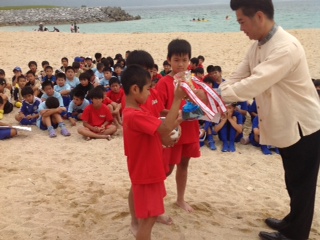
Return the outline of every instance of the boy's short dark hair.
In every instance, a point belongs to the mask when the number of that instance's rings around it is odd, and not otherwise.
[[[6,85],[6,80],[4,78],[0,78],[0,85]]]
[[[84,72],[85,73],[81,73],[79,76],[79,80],[81,80],[85,79],[89,81],[90,83],[90,76],[86,73],[88,72]]]
[[[165,65],[171,66],[169,62],[166,60],[163,62],[163,66],[167,66]]]
[[[73,96],[78,98],[82,100],[85,98],[85,92],[79,89],[77,89],[74,93],[74,95]]]
[[[53,67],[49,65],[47,66],[46,66],[44,70],[47,71],[45,70],[49,69],[53,70]]]
[[[131,86],[136,85],[137,85],[140,91],[142,91],[144,86],[148,83],[147,82],[151,80],[151,77],[149,72],[147,71],[142,67],[138,65],[131,65],[126,68],[122,75],[122,84],[124,91],[126,95],[129,95]]]
[[[0,75],[5,75],[5,71],[2,69],[0,69]]]
[[[21,95],[24,97],[28,95],[33,95],[34,93],[34,92],[31,86],[26,86],[22,88],[21,91]]]
[[[110,65],[110,61],[108,59],[104,58],[105,59],[101,59],[101,63],[103,63],[105,67],[109,67]]]
[[[213,71],[217,71],[221,73],[222,71],[221,67],[219,66],[214,66],[213,69]]]
[[[204,56],[200,55],[199,54],[198,59],[201,59],[202,61],[206,61],[205,60]]]
[[[208,65],[206,69],[207,73],[210,73],[214,71],[214,66],[212,65]]]
[[[200,67],[197,67],[194,71],[195,74],[199,73],[200,74],[204,74],[204,69]]]
[[[20,79],[26,79],[26,78],[23,74],[19,76],[18,76],[17,81],[18,83]]]
[[[315,86],[316,87],[320,86],[320,79],[312,79]]]
[[[154,68],[158,71],[158,65],[156,64],[154,64],[153,67]]]
[[[110,56],[109,56],[105,59],[109,61],[110,67],[113,67],[114,65],[114,61],[112,57]]]
[[[215,82],[213,77],[208,76],[204,78],[203,81],[205,83],[211,83],[213,86],[214,82]]]
[[[45,102],[45,106],[46,105],[48,109],[52,109],[57,108],[60,106],[59,100],[55,97],[48,97]]]
[[[171,41],[168,46],[168,51],[167,58],[171,59],[170,58],[174,55],[177,55],[182,56],[180,55],[187,54],[190,60],[191,56],[191,46],[189,42],[183,39],[175,39]]]
[[[56,78],[64,78],[62,79],[66,80],[66,76],[65,73],[61,72],[59,72],[56,74]]]
[[[127,58],[126,62],[127,66],[132,65],[134,64],[139,65],[147,69],[152,69],[154,66],[154,60],[151,55],[147,52],[143,50],[135,50],[131,52]]]
[[[89,76],[89,79],[91,79],[91,77],[95,75],[93,70],[92,69],[88,69],[85,73]]]
[[[99,70],[104,68],[104,64],[102,63],[98,63],[97,66],[98,71]]]
[[[41,64],[43,68],[45,65],[49,65],[49,62],[45,60],[44,62],[43,60]]]
[[[114,65],[114,69],[119,68],[121,68],[122,70],[122,68],[121,64],[118,63]]]
[[[35,76],[35,73],[31,70],[29,70],[26,74],[26,75],[31,74],[34,76]]]
[[[49,81],[44,81],[41,85],[43,90],[46,88],[44,87],[51,86],[53,89],[53,83],[52,82],[48,80]]]
[[[74,68],[71,66],[69,66],[65,68],[65,72],[69,71],[67,70],[72,70],[74,73]],[[80,68],[80,65],[79,66]]]
[[[256,1],[248,0],[231,0],[230,2],[230,6],[233,11],[235,11],[239,9],[242,9],[243,14],[248,17],[252,17],[254,16],[256,12],[260,11],[264,13],[269,19],[273,20],[274,16],[274,7],[272,1],[273,0],[258,0],[260,1],[254,0]]]
[[[119,84],[120,85],[121,84],[119,79],[117,77],[113,77],[109,80],[109,84],[110,88],[113,84]]]
[[[112,69],[109,67],[104,67],[103,72],[111,72],[112,74]]]
[[[103,99],[105,94],[104,91],[105,93],[104,89],[103,89],[99,87],[97,87],[93,88],[93,89],[89,91],[88,96],[89,99]]]
[[[61,62],[65,60],[68,62],[68,58],[67,57],[63,57],[62,59],[61,57]]]
[[[99,59],[103,56],[102,55],[101,53],[95,53],[94,57],[95,55],[95,59]]]
[[[73,71],[75,69],[79,69],[80,67],[80,63],[78,62],[73,62],[72,65]],[[66,71],[67,71],[67,70],[66,69]]]
[[[28,66],[30,69],[31,65],[35,65],[37,68],[37,63],[34,61],[29,61]]]
[[[199,59],[194,57],[195,58],[191,58],[190,61],[191,63],[196,65],[197,67],[199,63]]]

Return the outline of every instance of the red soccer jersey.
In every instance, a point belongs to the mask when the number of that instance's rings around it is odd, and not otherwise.
[[[150,94],[145,104],[143,104],[140,106],[144,111],[149,112],[154,116],[158,118],[160,117],[160,114],[165,108],[158,94],[158,91],[155,89],[150,89]],[[126,105],[126,97],[125,95],[122,99],[122,109],[124,109]]]
[[[108,105],[112,103],[113,102],[110,98],[106,97],[103,102],[103,104]]]
[[[122,102],[122,99],[124,95],[124,90],[121,88],[119,92],[120,93],[116,93],[112,91],[110,91],[107,93],[107,97],[109,97],[113,102],[120,103]]]
[[[83,121],[88,123],[92,126],[96,126],[98,127],[102,126],[107,120],[110,124],[111,123],[113,122],[113,118],[110,109],[105,105],[103,103],[100,109],[95,109],[92,104],[85,108],[85,109],[82,115],[82,119]]]
[[[162,121],[152,115],[148,112],[131,108],[125,108],[123,111],[123,134],[125,155],[127,156],[128,162],[128,169],[132,184],[147,184],[161,182],[166,179],[166,177],[163,160],[163,149],[160,136],[157,130],[162,123]]]
[[[166,110],[167,109],[171,109],[174,99],[174,94],[175,88],[174,83],[174,79],[171,75],[167,75],[161,79],[156,86],[157,91],[158,89],[158,94]],[[180,124],[181,128],[181,132],[182,134],[178,143],[176,144],[186,144],[190,143],[199,142],[199,125],[198,121],[184,121]],[[183,100],[180,109],[187,103]]]

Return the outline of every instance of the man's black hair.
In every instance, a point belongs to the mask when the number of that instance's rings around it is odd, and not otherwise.
[[[22,88],[21,91],[21,95],[24,97],[28,95],[33,95],[34,93],[34,92],[31,86],[26,86]]]
[[[122,80],[122,84],[124,91],[126,95],[129,95],[130,91],[130,89],[133,85],[137,85],[140,91],[142,91],[144,86],[146,85],[149,80],[150,82],[151,77],[149,72],[139,65],[129,65],[123,73],[121,78]]]
[[[259,11],[263,12],[269,19],[273,20],[274,16],[274,7],[272,1],[273,0],[231,0],[230,2],[230,6],[233,11],[235,11],[239,9],[241,9],[244,15],[251,18],[252,17]]]
[[[60,106],[59,100],[55,97],[48,97],[45,102],[45,106],[46,105],[48,109],[52,109],[57,108]]]
[[[154,60],[151,55],[147,52],[143,50],[133,50],[129,55],[126,60],[126,64],[127,66],[134,65],[134,64],[139,65],[147,69],[152,69],[154,65]]]
[[[180,55],[187,54],[191,59],[191,46],[189,42],[185,40],[181,39],[175,39],[171,41],[168,46],[168,51],[167,58],[171,59],[170,58],[174,55],[177,55],[182,56]]]
[[[44,62],[43,60],[41,64],[43,68],[44,65],[49,65],[49,62],[45,60]]]
[[[69,66],[65,68],[65,74],[68,70],[72,70],[74,73],[74,68],[71,66]],[[80,65],[79,66],[80,68]]]
[[[213,71],[217,71],[221,73],[222,71],[221,67],[219,66],[214,66],[213,69]]]

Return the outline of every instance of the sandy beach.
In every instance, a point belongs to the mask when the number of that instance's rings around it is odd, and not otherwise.
[[[121,135],[110,141],[102,140],[85,141],[77,132],[75,128],[66,123],[72,135],[67,138],[60,135],[54,139],[49,138],[47,133],[32,126],[32,132],[20,131],[16,138],[0,142],[0,240],[25,240],[29,239],[82,240],[129,240],[134,238],[129,229],[130,217],[127,202],[127,197],[130,185],[126,162],[123,152],[123,141]],[[173,218],[174,224],[169,226],[157,223],[153,229],[152,239],[170,240],[174,239],[185,240],[231,240],[258,239],[258,233],[262,230],[270,231],[264,223],[264,219],[270,217],[283,218],[288,212],[289,199],[285,187],[281,160],[278,155],[264,156],[259,149],[249,145],[237,145],[236,153],[221,153],[221,143],[217,141],[218,151],[212,151],[206,147],[201,147],[202,157],[190,161],[186,199],[195,209],[194,213],[188,213],[175,206],[176,188],[174,173],[166,180],[167,194],[165,201],[166,213]],[[174,38],[188,39],[193,48],[193,56],[203,55],[205,59],[204,65],[221,65],[225,79],[233,72],[244,56],[251,42],[243,33],[182,33],[140,34],[80,34],[41,32],[27,32],[15,33],[1,32],[0,47],[0,68],[5,70],[7,78],[11,78],[13,68],[19,65],[25,73],[28,69],[27,65],[30,60],[36,60],[40,70],[42,60],[48,60],[55,69],[60,67],[60,58],[68,57],[70,61],[77,56],[93,56],[97,52],[113,57],[118,53],[125,54],[126,50],[142,49],[151,53],[160,69],[166,57],[166,46]],[[290,32],[300,40],[305,49],[312,78],[320,78],[320,30],[294,30]],[[320,239],[320,187],[318,187],[314,220],[310,236],[312,240]],[[15,125],[14,115],[19,111],[15,108],[13,112],[5,116],[2,121]]]

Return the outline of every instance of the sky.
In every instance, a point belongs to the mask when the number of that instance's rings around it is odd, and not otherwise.
[[[101,6],[115,6],[124,7],[147,6],[153,6],[170,5],[175,4],[173,5],[188,4],[209,4],[220,3],[229,4],[229,0],[170,0],[89,0],[91,1],[85,0],[45,0],[47,1],[39,0],[0,0],[0,6],[13,6],[36,5],[49,5],[62,6],[79,7],[83,5],[90,7]],[[289,1],[287,0],[273,0],[276,1]]]

